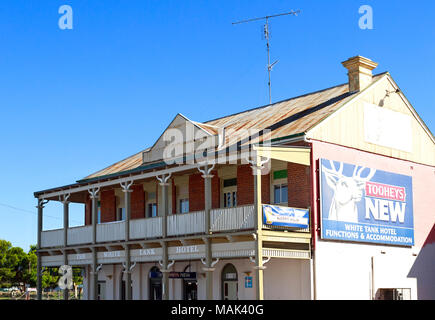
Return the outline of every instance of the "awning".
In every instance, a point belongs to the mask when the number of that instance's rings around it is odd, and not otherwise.
[[[255,146],[254,148],[257,152],[258,156],[266,158],[274,159],[289,162],[300,164],[307,166],[310,166],[310,161],[311,149],[307,147],[285,147],[263,146]]]

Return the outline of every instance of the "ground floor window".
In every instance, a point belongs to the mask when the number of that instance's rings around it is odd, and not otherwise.
[[[229,264],[225,265],[222,271],[222,275],[221,279],[222,283],[222,299],[225,300],[238,300],[238,278],[237,271],[233,264]]]
[[[411,289],[409,288],[389,288],[387,289],[379,289],[377,293],[377,300],[411,300]]]

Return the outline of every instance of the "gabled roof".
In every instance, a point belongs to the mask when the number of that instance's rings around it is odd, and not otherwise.
[[[201,123],[192,121],[180,114],[177,115],[168,127],[179,117],[183,117],[187,121],[189,121],[209,135],[217,135],[220,129],[225,129],[226,132],[232,131],[233,132],[244,131],[241,129],[253,129],[258,130],[271,129],[271,135],[270,139],[275,140],[304,133],[336,111],[354,97],[359,92],[349,92],[348,82],[337,86],[303,95],[260,107]],[[134,169],[144,165],[142,161],[143,157],[143,152],[150,152],[156,145],[158,141],[162,138],[163,133],[156,142],[154,146],[88,176],[79,181],[82,181]],[[382,73],[372,77],[374,83],[388,73]],[[230,136],[225,134],[225,140],[224,145],[228,145]],[[246,137],[241,136],[240,139],[247,138],[252,132],[246,132]]]

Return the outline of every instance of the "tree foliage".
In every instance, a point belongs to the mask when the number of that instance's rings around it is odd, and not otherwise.
[[[9,241],[3,240],[0,239],[0,287],[22,286],[23,291],[26,285],[32,287],[36,287],[37,275],[37,263],[36,246],[32,245],[27,253],[21,247],[13,247]],[[42,280],[42,288],[53,288],[57,287],[59,278],[58,268],[48,268],[43,271]],[[73,269],[73,281],[75,285],[82,284],[82,278],[80,269]]]

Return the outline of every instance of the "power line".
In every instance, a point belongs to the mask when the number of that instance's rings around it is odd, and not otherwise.
[[[7,204],[1,203],[0,202],[0,206],[6,207],[14,210],[23,212],[24,213],[35,215],[37,216],[37,213],[29,210],[15,207]],[[63,218],[52,216],[45,214],[42,216],[45,218],[47,218],[45,217],[59,220],[63,220]],[[74,220],[70,220],[71,222],[80,223],[82,223],[81,222]]]

